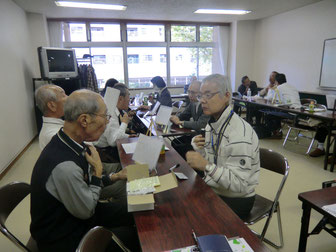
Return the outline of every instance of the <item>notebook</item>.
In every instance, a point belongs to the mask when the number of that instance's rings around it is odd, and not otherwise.
[[[197,237],[197,241],[200,252],[207,252],[211,251],[222,252],[232,252],[232,250],[227,239],[225,235],[216,234],[214,235],[208,235]]]

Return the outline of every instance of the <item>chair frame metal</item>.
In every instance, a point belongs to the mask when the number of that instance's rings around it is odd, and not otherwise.
[[[23,182],[19,182],[15,181],[8,184],[0,188],[0,210],[1,214],[0,219],[0,231],[12,242],[19,248],[24,251],[32,252],[30,251],[34,250],[29,246],[37,246],[31,237],[29,240],[26,246],[10,232],[6,227],[5,223],[7,219],[10,214],[15,208],[26,196],[30,194],[31,188],[29,184]],[[9,191],[15,191],[15,197],[12,202],[8,202],[8,195]]]
[[[264,241],[270,245],[276,248],[282,248],[284,244],[283,237],[283,233],[281,220],[280,207],[279,199],[285,183],[287,179],[289,172],[289,165],[287,159],[280,154],[269,149],[260,148],[260,160],[261,168],[274,172],[276,172],[282,175],[283,175],[283,177],[281,181],[278,189],[274,199],[272,202],[272,206],[270,210],[265,214],[261,216],[260,216],[253,221],[249,222],[245,222],[245,224],[249,225],[253,225],[254,224],[260,220],[267,217],[267,219],[262,231],[261,234],[257,233],[256,231],[252,230],[260,239],[262,241]],[[280,155],[283,159],[283,164],[285,168],[283,172],[275,171],[274,170],[269,168],[270,167],[263,167],[264,160],[263,159],[264,154],[270,154],[275,156],[275,155],[279,157]],[[278,228],[280,243],[279,245],[274,243],[266,238],[265,237],[266,232],[268,228],[274,212],[277,212],[278,226]]]

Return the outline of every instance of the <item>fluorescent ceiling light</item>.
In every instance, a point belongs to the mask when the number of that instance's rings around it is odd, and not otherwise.
[[[220,14],[237,15],[241,15],[246,14],[251,12],[252,11],[242,10],[234,10],[216,9],[199,9],[194,12],[194,13],[201,14]]]
[[[63,7],[67,7],[84,8],[97,9],[114,10],[126,10],[127,6],[119,5],[105,4],[87,3],[79,2],[61,1],[55,1],[55,4],[58,6]]]

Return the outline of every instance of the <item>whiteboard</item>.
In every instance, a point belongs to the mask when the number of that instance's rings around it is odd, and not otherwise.
[[[324,47],[323,51],[321,68],[320,79],[320,84],[319,84],[321,88],[331,88],[336,89],[336,38],[332,38],[334,39],[326,39],[324,42]]]

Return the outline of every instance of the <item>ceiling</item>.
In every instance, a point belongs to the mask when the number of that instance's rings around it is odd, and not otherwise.
[[[247,20],[264,18],[304,6],[310,4],[321,1],[322,0],[90,0],[68,0],[70,1],[118,4],[127,5],[127,11],[96,10],[92,9],[82,9],[58,7],[55,5],[54,0],[12,0],[27,12],[42,13],[48,18],[101,18],[124,19],[149,20],[185,21],[208,22],[231,22],[237,20]],[[193,12],[200,8],[239,9],[252,10],[250,14],[234,16],[235,15],[220,15],[194,14]]]

